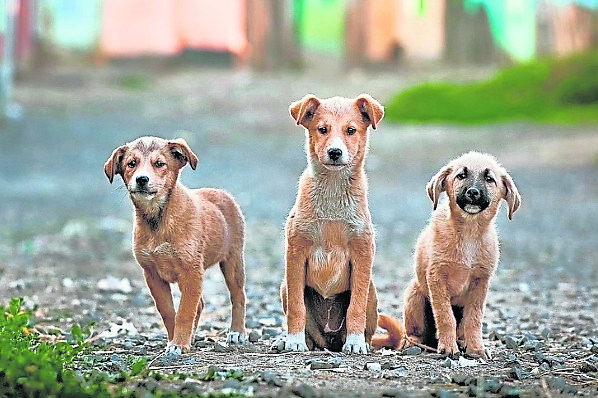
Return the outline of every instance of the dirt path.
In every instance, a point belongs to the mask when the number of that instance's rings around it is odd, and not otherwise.
[[[137,265],[130,254],[131,207],[122,188],[108,184],[101,167],[113,148],[140,135],[184,136],[201,159],[197,171],[184,170],[183,181],[190,186],[223,186],[238,198],[247,218],[248,327],[260,341],[239,349],[219,346],[229,318],[228,297],[218,270],[208,271],[204,285],[207,303],[194,352],[185,356],[173,371],[205,372],[210,365],[243,371],[244,379],[207,382],[182,381],[173,388],[202,391],[228,388],[258,395],[345,396],[548,396],[571,395],[596,396],[598,392],[598,278],[598,156],[596,127],[561,127],[517,123],[476,127],[395,125],[383,122],[372,135],[367,169],[370,182],[370,205],[377,230],[377,253],[374,275],[379,291],[380,310],[401,316],[402,292],[411,277],[411,249],[432,208],[423,188],[428,180],[448,159],[473,148],[494,153],[509,168],[523,198],[523,206],[510,223],[502,211],[498,221],[501,238],[501,263],[491,286],[483,336],[495,358],[485,362],[451,362],[432,354],[405,355],[385,350],[361,357],[321,353],[302,354],[270,353],[270,346],[284,323],[277,291],[283,272],[283,222],[294,200],[298,176],[305,166],[302,133],[287,115],[287,104],[310,91],[318,95],[356,95],[366,90],[385,103],[396,89],[412,84],[423,76],[407,73],[403,76],[354,74],[347,76],[278,75],[268,76],[218,70],[169,70],[142,74],[148,83],[144,90],[128,90],[122,79],[138,71],[112,69],[100,70],[52,71],[17,84],[16,96],[25,109],[25,119],[0,126],[0,274],[0,296],[26,296],[29,303],[38,303],[40,324],[65,328],[74,322],[95,322],[96,336],[116,325],[130,322],[134,328],[115,336],[108,334],[96,341],[97,367],[114,370],[133,357],[157,355],[164,348],[164,334]],[[308,361],[315,359],[325,362],[338,356],[329,370],[311,370]],[[126,278],[132,289],[108,279],[108,291],[98,282],[108,277]]]

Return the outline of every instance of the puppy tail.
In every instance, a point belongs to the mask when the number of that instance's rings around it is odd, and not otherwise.
[[[404,327],[400,321],[386,314],[379,314],[378,319],[378,326],[386,330],[389,334],[377,334],[372,337],[371,345],[376,348],[381,348],[383,347],[393,349],[399,349],[403,344],[405,337],[405,331]]]

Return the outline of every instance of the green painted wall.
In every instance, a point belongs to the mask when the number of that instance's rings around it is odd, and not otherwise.
[[[344,47],[344,32],[346,0],[294,0],[294,16],[300,42],[305,48],[334,54],[341,54]]]

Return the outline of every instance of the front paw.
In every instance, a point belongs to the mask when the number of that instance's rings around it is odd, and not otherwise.
[[[309,351],[305,341],[305,333],[303,330],[302,332],[290,334],[287,335],[284,348],[287,351],[304,352]]]
[[[244,333],[236,331],[232,331],[227,334],[227,343],[230,344],[247,344],[247,339]]]
[[[187,352],[189,351],[189,347],[185,347],[180,345],[178,345],[172,342],[168,342],[167,346],[164,353],[167,357],[172,358],[176,358],[180,356],[183,352]]]
[[[439,341],[438,344],[437,349],[438,353],[449,356],[450,357],[454,359],[459,357],[460,353],[459,349],[455,340],[447,340],[443,341]]]
[[[353,354],[351,353],[360,354],[368,354],[368,347],[365,338],[364,334],[348,334],[346,340],[346,341],[342,349],[343,353]]]
[[[486,360],[491,359],[491,355],[487,349],[486,350],[483,344],[479,345],[468,345],[465,352],[468,356],[485,359]]]

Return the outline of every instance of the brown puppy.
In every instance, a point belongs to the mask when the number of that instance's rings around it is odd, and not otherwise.
[[[284,349],[295,351],[305,351],[309,349],[326,349],[351,353],[366,353],[377,323],[377,297],[371,274],[375,250],[374,233],[367,201],[367,179],[363,168],[368,146],[368,127],[375,129],[384,114],[383,107],[369,95],[363,94],[353,99],[335,97],[322,100],[310,94],[291,105],[289,110],[296,123],[305,127],[308,166],[300,178],[297,200],[286,222],[286,275],[281,287],[283,307],[287,317],[288,333]]]
[[[373,344],[378,347],[401,348],[413,342],[436,346],[439,352],[453,356],[459,354],[458,341],[466,348],[466,353],[473,356],[488,357],[482,341],[482,323],[489,281],[499,260],[499,247],[495,224],[495,220],[502,199],[507,200],[509,220],[520,206],[521,200],[513,180],[503,167],[490,155],[470,152],[452,161],[435,175],[427,185],[427,192],[434,205],[434,210],[429,224],[420,235],[416,245],[415,256],[416,278],[412,281],[405,294],[404,319],[406,328],[388,316],[380,315],[379,324],[390,332],[388,336],[375,336]],[[439,197],[444,190],[449,198],[438,206]]]
[[[142,137],[116,149],[106,163],[104,170],[111,183],[117,174],[122,177],[135,209],[134,242],[134,255],[144,271],[146,282],[167,330],[169,343],[165,352],[175,355],[189,349],[204,305],[202,294],[202,282],[204,270],[218,262],[224,275],[232,304],[232,316],[231,331],[226,339],[231,343],[245,343],[245,277],[243,251],[244,247],[244,219],[239,207],[229,194],[220,190],[207,188],[192,190],[185,187],[179,180],[180,169],[188,163],[195,170],[198,159],[183,139],[169,141],[154,137]],[[171,294],[170,283],[178,283],[182,295],[179,307],[176,314]]]

